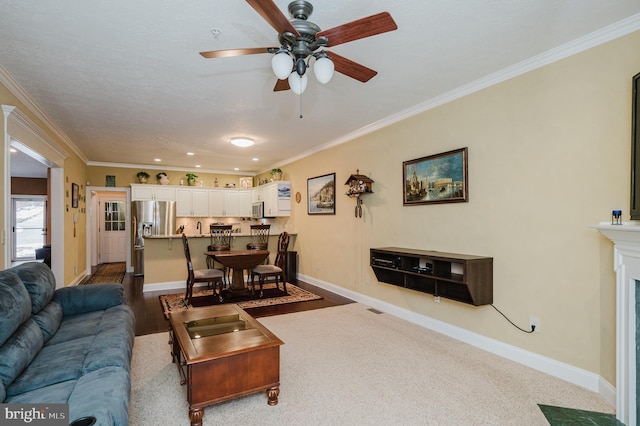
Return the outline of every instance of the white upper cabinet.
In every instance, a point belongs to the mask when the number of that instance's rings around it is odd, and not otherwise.
[[[205,217],[209,216],[209,200],[208,195],[209,191],[206,189],[196,188],[181,187],[175,190],[176,196],[176,216],[186,217]]]
[[[267,217],[290,216],[291,212],[291,195],[290,182],[284,181],[276,181],[262,186],[262,192],[261,196],[264,203],[264,216]]]
[[[131,197],[132,201],[144,200],[161,201],[176,201],[176,186],[160,185],[138,184],[131,184]]]

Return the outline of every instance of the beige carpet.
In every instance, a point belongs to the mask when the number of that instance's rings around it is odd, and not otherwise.
[[[263,285],[264,297],[246,300],[223,300],[223,303],[236,303],[243,309],[315,300],[322,299],[322,297],[287,282],[287,295],[281,290],[282,284],[278,288],[274,282]],[[213,295],[212,289],[202,288],[194,288],[192,298],[192,304],[187,304],[184,298],[184,293],[180,293],[160,295],[159,297],[165,318],[168,318],[168,313],[171,312],[181,311],[198,307],[215,305],[220,303],[219,299]]]
[[[206,408],[203,420],[204,425],[515,425],[549,425],[537,404],[542,404],[611,413],[615,410],[594,393],[384,313],[376,315],[361,304],[353,304],[258,319],[286,343],[281,348],[281,389],[278,406],[268,406],[265,393],[255,394]],[[130,425],[189,425],[186,386],[180,386],[177,368],[171,363],[167,333],[136,337],[132,365],[132,391],[130,409]]]
[[[99,265],[95,273],[88,278],[83,284],[110,283],[121,283],[126,273],[126,262],[115,262],[113,263],[104,263]]]

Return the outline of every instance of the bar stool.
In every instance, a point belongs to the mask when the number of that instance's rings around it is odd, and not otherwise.
[[[207,249],[209,251],[227,251],[231,249],[232,229],[232,225],[226,225],[210,224],[210,244]],[[206,262],[209,269],[220,269],[224,274],[224,278],[225,286],[228,286],[229,280],[229,269],[223,266],[216,268],[214,258],[211,256],[207,256]]]
[[[247,244],[247,249],[266,250],[268,249],[268,242],[270,231],[270,224],[262,224],[258,225],[251,225],[250,228],[251,238],[251,242]]]

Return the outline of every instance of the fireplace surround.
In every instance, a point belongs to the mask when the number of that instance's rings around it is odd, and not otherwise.
[[[614,268],[616,275],[616,418],[627,426],[637,426],[639,401],[638,396],[638,377],[637,373],[638,351],[640,344],[638,340],[638,310],[640,294],[640,223],[624,223],[620,225],[613,225],[605,222],[594,227],[614,243]]]

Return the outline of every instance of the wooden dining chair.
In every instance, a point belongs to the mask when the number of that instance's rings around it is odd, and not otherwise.
[[[290,238],[288,232],[283,232],[279,235],[278,242],[278,250],[274,264],[263,264],[255,266],[251,271],[251,288],[255,293],[255,278],[257,277],[260,290],[259,293],[259,297],[263,297],[263,285],[266,278],[275,277],[276,288],[279,289],[278,284],[282,280],[284,293],[287,294],[286,287],[286,273],[287,251]]]
[[[226,251],[231,249],[232,231],[232,225],[224,225],[210,224],[210,244],[207,249],[209,251]],[[230,281],[230,273],[229,268],[227,268],[222,265],[216,267],[216,263],[213,256],[207,256],[206,262],[209,269],[220,269],[223,273],[225,287],[228,286]]]
[[[193,287],[195,283],[212,283],[213,287],[213,294],[216,295],[216,286],[219,286],[218,296],[221,303],[223,299],[222,293],[223,289],[223,281],[224,275],[222,271],[218,269],[200,269],[194,270],[190,254],[188,240],[185,234],[182,235],[185,257],[186,258],[188,275],[186,282],[185,300],[187,304],[190,304],[193,292]]]

